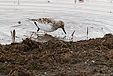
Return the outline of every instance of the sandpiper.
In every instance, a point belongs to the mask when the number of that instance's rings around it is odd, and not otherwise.
[[[53,20],[55,19],[47,18],[40,18],[38,19],[29,19],[30,21],[34,21],[33,22],[37,27],[38,28],[37,33],[40,29],[41,30],[48,32],[52,32],[58,29],[58,28],[62,28],[62,29],[66,35],[66,32],[64,28],[64,22],[60,20],[58,21]]]

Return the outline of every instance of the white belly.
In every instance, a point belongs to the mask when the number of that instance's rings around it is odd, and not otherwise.
[[[36,22],[38,27],[42,30],[45,31],[50,32],[54,31],[54,30],[50,24],[48,24],[40,23]]]

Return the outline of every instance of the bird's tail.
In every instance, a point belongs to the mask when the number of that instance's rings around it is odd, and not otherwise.
[[[27,21],[33,21],[33,22],[37,21],[37,19],[33,19],[27,18]]]

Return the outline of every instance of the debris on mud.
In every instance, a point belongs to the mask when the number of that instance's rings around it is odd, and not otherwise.
[[[4,75],[13,76],[33,76],[40,75],[45,76],[43,75],[52,76],[64,76],[62,75],[69,76],[96,76],[100,75],[103,76],[109,75],[113,75],[113,35],[111,34],[106,34],[103,38],[99,38],[86,40],[75,42],[69,41],[71,42],[65,42],[61,40],[52,39],[47,42],[42,43],[31,40],[27,38],[20,43],[13,43],[9,45],[0,45],[0,76],[6,76]]]

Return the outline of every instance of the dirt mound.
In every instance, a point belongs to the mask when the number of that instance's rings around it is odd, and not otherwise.
[[[64,76],[62,75],[69,76],[88,76],[96,75],[94,76],[101,75],[113,75],[113,35],[111,34],[106,34],[103,38],[99,38],[95,39],[86,40],[75,42],[65,42],[61,40],[59,40],[53,39],[47,42],[41,43],[28,39],[28,38],[21,43],[12,44],[8,45],[0,45],[0,76],[8,75],[19,76],[34,76],[38,75],[57,76]]]

